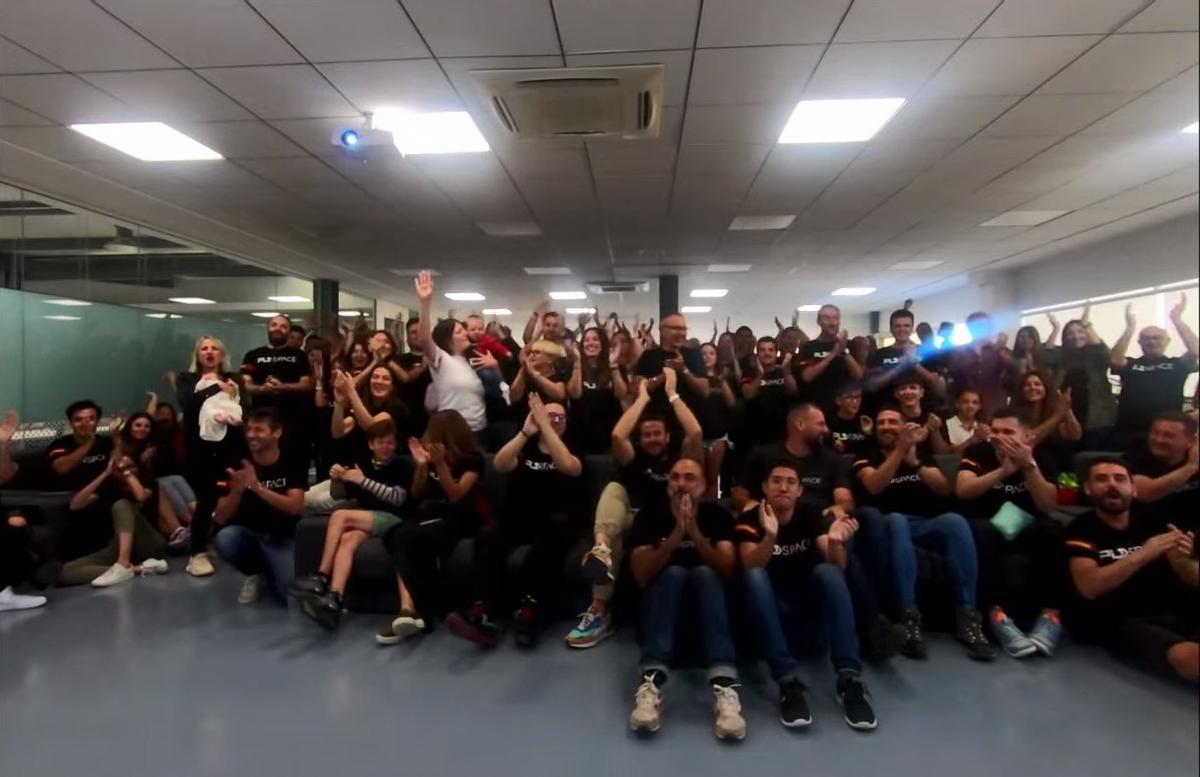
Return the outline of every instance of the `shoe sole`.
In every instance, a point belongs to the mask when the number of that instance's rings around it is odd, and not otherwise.
[[[788,721],[780,717],[780,721],[783,726],[790,729],[799,729],[811,727],[813,720],[811,717],[807,719]]]
[[[375,636],[376,643],[383,646],[393,646],[399,643],[400,640],[395,635],[391,636],[386,636],[377,633]]]
[[[1015,659],[1019,659],[1028,657],[1038,652],[1038,649],[1036,645],[1030,645],[1029,647],[1019,650],[1011,650],[1007,648],[1004,648],[1004,652],[1009,656]]]
[[[104,588],[116,586],[133,580],[136,575],[130,577],[105,583],[97,583],[96,581],[92,581],[91,586],[97,588]]]
[[[847,726],[857,731],[868,731],[876,729],[878,725],[877,719],[869,722],[855,722],[851,720],[844,714],[843,719]],[[835,693],[835,698],[840,706],[844,707],[843,697],[839,694]]]
[[[302,612],[325,630],[331,632],[337,629],[339,620],[333,620],[324,615],[324,610],[317,610],[313,605],[311,601],[304,601],[301,606]]]
[[[211,576],[215,573],[215,570],[197,571],[192,568],[189,564],[185,569],[186,573],[194,577],[201,578]]]
[[[714,731],[716,738],[721,741],[728,742],[739,742],[745,739],[746,734],[745,730],[739,733],[731,732],[724,734]]]
[[[582,566],[582,570],[586,579],[591,583],[597,585],[612,584],[614,580],[611,574],[611,568],[595,557],[588,556]]]
[[[652,726],[635,724],[631,722],[630,725],[631,731],[640,736],[649,736],[655,734],[660,730],[661,722],[657,722]]]
[[[11,602],[5,603],[0,603],[0,612],[7,611],[17,611],[35,609],[45,606],[47,602],[46,597],[41,597],[41,601],[36,603],[15,603]]]
[[[1054,654],[1054,649],[1042,641],[1031,636],[1027,638],[1034,644],[1035,651],[1045,657],[1052,657]]]
[[[398,641],[403,641],[412,637],[421,632],[422,627],[413,622],[403,621],[399,618],[392,621],[393,631]]]
[[[609,637],[613,635],[614,631],[609,629],[585,641],[572,641],[570,637],[565,638],[566,645],[571,648],[578,649],[588,649],[596,646]]]
[[[448,630],[454,636],[484,648],[495,648],[498,643],[498,638],[488,634],[470,624],[467,620],[457,613],[453,613],[444,620]]]

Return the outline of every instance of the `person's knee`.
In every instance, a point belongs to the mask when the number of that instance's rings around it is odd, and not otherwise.
[[[972,546],[974,545],[974,538],[968,521],[962,516],[956,513],[946,513],[935,519],[939,531],[950,541]]]
[[[904,542],[910,539],[910,531],[909,522],[907,516],[899,513],[888,513],[882,517],[882,523],[884,528],[884,532],[889,542],[895,542],[899,541]]]
[[[841,568],[829,562],[821,562],[815,566],[812,572],[814,581],[823,589],[835,589],[839,587],[845,587],[845,576]]]
[[[1200,680],[1200,643],[1194,642],[1182,642],[1174,645],[1167,650],[1167,659],[1173,669],[1181,678],[1194,683]]]
[[[754,592],[758,592],[768,588],[773,588],[770,578],[765,567],[757,567],[759,568],[745,569],[742,574],[743,582],[744,587],[749,591]]]
[[[6,520],[7,526],[17,529],[25,528],[29,524],[23,515],[9,515]]]
[[[214,549],[220,557],[227,559],[234,555],[242,544],[245,536],[244,530],[237,526],[227,526],[213,536],[211,542]]]

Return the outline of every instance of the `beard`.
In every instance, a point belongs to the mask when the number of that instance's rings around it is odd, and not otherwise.
[[[1096,506],[1106,512],[1112,514],[1117,514],[1126,512],[1130,508],[1132,501],[1131,497],[1117,491],[1109,490],[1100,495],[1096,502]]]
[[[288,337],[287,333],[269,332],[268,335],[268,343],[273,346],[277,347],[283,345],[287,342]]]

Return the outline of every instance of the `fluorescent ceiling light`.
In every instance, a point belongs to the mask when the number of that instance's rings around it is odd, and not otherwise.
[[[441,272],[433,269],[420,268],[398,268],[390,270],[390,272],[403,277],[416,277],[424,269],[432,276],[440,276]]]
[[[690,297],[695,298],[722,298],[726,296],[729,290],[725,289],[695,289],[690,292]]]
[[[871,140],[905,103],[904,98],[883,98],[878,99],[820,100],[805,100],[798,103],[778,139],[779,144],[860,142]]]
[[[188,305],[199,305],[216,304],[216,302],[207,298],[197,297],[173,297],[168,299],[172,302]]]
[[[268,296],[267,300],[283,303],[306,303],[311,301],[310,299],[305,297],[292,295],[281,295],[279,296]]]
[[[92,302],[68,299],[50,299],[43,301],[47,304],[70,307],[92,306]]]
[[[944,260],[910,260],[895,263],[886,269],[890,270],[926,270],[943,264]]]
[[[60,321],[78,321],[83,319],[81,317],[68,315],[44,315],[43,318],[47,320]]]
[[[366,317],[370,316],[360,311],[354,310],[340,310],[338,314],[341,317],[352,317],[356,318],[362,315]]]
[[[170,313],[147,313],[145,317],[156,319],[182,319],[181,315]]]
[[[452,112],[416,113],[391,109],[375,110],[372,119],[372,127],[392,132],[394,144],[402,155],[485,152],[491,149],[467,112]]]
[[[1160,285],[1155,288],[1158,290],[1166,290],[1190,286],[1194,286],[1200,284],[1200,279],[1194,278],[1189,280],[1174,282]]]
[[[276,312],[252,312],[251,315],[255,317],[271,319],[280,315],[280,313]]]
[[[799,312],[817,312],[821,309],[822,305],[809,304],[799,306],[796,310]]]
[[[594,314],[596,312],[595,308],[589,307],[567,307],[565,311],[567,315]]]
[[[1031,226],[1036,226],[1061,216],[1071,211],[1063,210],[1014,210],[1002,214],[988,221],[981,223],[980,227]]]
[[[545,275],[571,275],[571,270],[566,267],[523,267],[524,272],[528,275],[534,276]]]
[[[219,160],[224,158],[219,153],[161,122],[133,122],[129,123],[79,124],[69,125],[71,129],[143,161],[178,161]]]
[[[1027,315],[1066,308],[1079,307],[1087,303],[1087,299],[1080,299],[1071,301],[1042,306],[1030,309],[1021,310],[1022,315]]]
[[[707,272],[714,273],[723,273],[746,272],[751,271],[752,264],[731,264],[715,263],[708,265]]]
[[[559,300],[581,300],[587,297],[586,292],[580,291],[556,291],[548,293],[552,299]]]
[[[769,230],[783,230],[790,226],[796,216],[792,214],[780,214],[778,215],[754,215],[736,216],[729,225],[729,230],[734,231]]]
[[[485,296],[476,292],[447,292],[444,296],[449,299],[455,301],[481,301],[485,299]]]
[[[706,313],[711,312],[712,308],[711,306],[684,306],[679,310],[683,313]]]
[[[1200,130],[1200,122],[1189,125],[1181,130],[1182,133],[1197,134]]]
[[[508,316],[512,315],[512,310],[505,308],[486,308],[482,310],[482,315],[499,316]]]
[[[865,296],[871,294],[877,290],[873,287],[842,287],[831,292],[832,296]]]
[[[533,236],[541,235],[542,231],[537,223],[532,221],[481,221],[476,223],[484,233],[490,236],[504,237]]]
[[[1111,294],[1089,298],[1087,302],[1095,303],[1118,299],[1125,297],[1151,293],[1156,290],[1153,286],[1144,288]]]

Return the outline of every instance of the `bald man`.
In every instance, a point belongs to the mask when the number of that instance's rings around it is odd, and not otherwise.
[[[1122,380],[1114,440],[1119,449],[1126,450],[1139,446],[1144,442],[1153,419],[1164,410],[1179,410],[1182,406],[1184,385],[1190,373],[1197,370],[1199,346],[1196,334],[1183,319],[1187,296],[1181,294],[1179,300],[1168,315],[1186,350],[1184,356],[1174,357],[1165,356],[1171,338],[1165,329],[1155,326],[1144,327],[1137,337],[1143,356],[1127,359],[1126,352],[1138,324],[1131,305],[1126,307],[1126,329],[1111,350],[1111,371]]]

